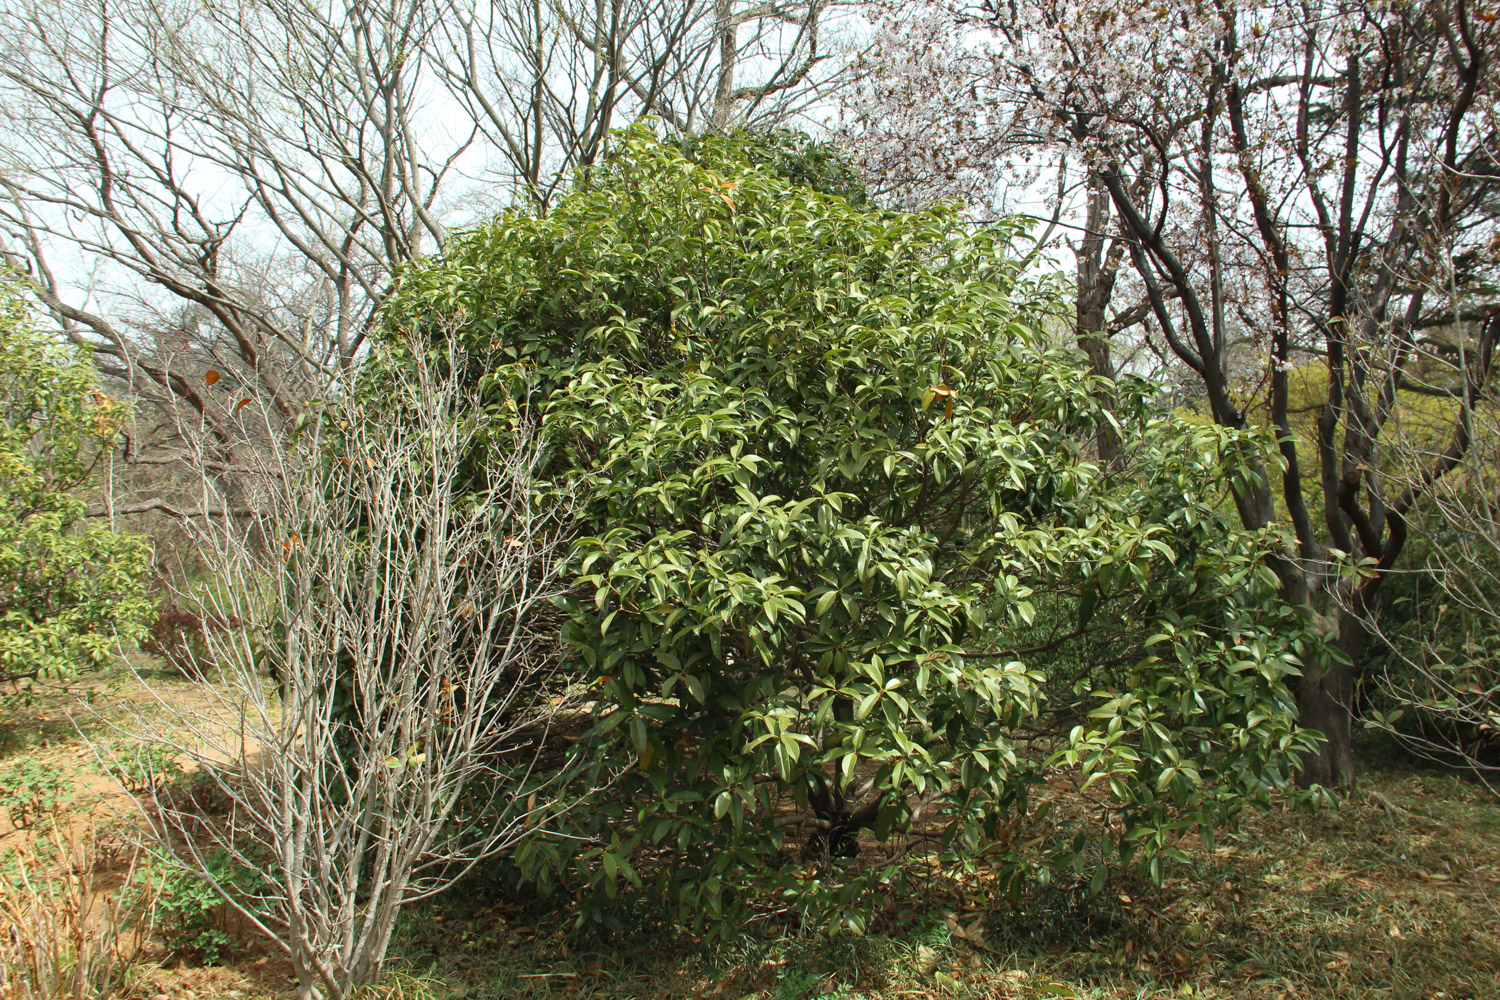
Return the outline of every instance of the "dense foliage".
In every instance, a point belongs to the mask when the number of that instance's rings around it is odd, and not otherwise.
[[[912,215],[859,208],[747,162],[737,141],[705,140],[690,157],[640,131],[622,137],[620,153],[544,219],[510,215],[456,240],[442,258],[404,274],[386,316],[391,326],[463,338],[496,400],[549,435],[553,483],[587,490],[566,631],[579,683],[590,687],[599,771],[615,779],[598,807],[568,816],[570,838],[531,841],[519,859],[534,875],[583,879],[613,898],[625,886],[648,887],[691,917],[730,915],[757,891],[775,889],[790,908],[853,904],[870,885],[894,876],[908,852],[993,857],[1014,885],[1035,864],[1097,875],[1122,860],[1158,877],[1179,833],[1215,829],[1285,779],[1304,737],[1294,726],[1286,678],[1322,647],[1281,600],[1263,558],[1275,540],[1234,528],[1223,493],[1269,451],[1256,435],[1149,420],[1146,387],[1124,382],[1109,395],[1072,352],[1051,347],[1042,319],[1058,306],[1058,289],[1019,277],[1005,226],[974,232],[946,207]],[[1119,422],[1125,453],[1112,473],[1089,461],[1086,443],[1103,420]],[[1089,788],[1066,809],[1056,792],[1075,782]],[[1123,401],[1116,415],[1100,409],[1106,394]]]
[[[0,683],[44,676],[67,676],[80,666],[100,664],[120,638],[141,638],[152,607],[144,588],[150,550],[143,539],[120,534],[87,519],[83,494],[100,452],[118,433],[121,406],[100,391],[89,360],[34,331],[18,297],[0,292]]]

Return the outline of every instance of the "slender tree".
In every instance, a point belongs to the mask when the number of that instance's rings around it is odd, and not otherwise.
[[[294,442],[252,450],[262,502],[249,518],[209,517],[188,523],[206,564],[209,586],[176,595],[203,620],[229,624],[206,632],[191,672],[214,680],[188,701],[156,693],[157,713],[126,725],[128,751],[95,748],[111,767],[128,763],[150,775],[141,821],[156,853],[210,888],[288,957],[302,1000],[342,1000],[377,980],[402,906],[440,893],[484,858],[506,851],[582,801],[562,793],[570,751],[548,740],[552,718],[566,707],[564,685],[556,683],[556,630],[548,609],[563,589],[557,572],[572,531],[572,502],[564,495],[538,500],[532,479],[546,454],[534,424],[510,419],[456,377],[466,360],[456,347],[403,369],[389,358],[420,356],[426,344],[396,335],[366,371],[377,372],[379,409],[353,384],[316,414]],[[480,440],[491,450],[484,491],[465,491],[465,462]],[[157,778],[164,759],[187,762],[203,784],[195,790]],[[237,415],[241,428],[275,418],[266,408]],[[223,799],[223,812],[203,810],[203,785]],[[210,470],[198,484],[206,499],[220,487]],[[226,876],[225,859],[253,879]]]
[[[902,32],[885,33],[883,69],[852,132],[877,170],[900,156],[904,135],[927,134],[913,173],[935,193],[983,190],[1030,159],[1058,168],[1064,158],[1082,172],[1085,238],[1078,242],[1078,334],[1086,337],[1146,319],[1165,356],[1190,373],[1203,413],[1226,428],[1264,419],[1280,432],[1280,458],[1235,495],[1239,517],[1248,529],[1280,531],[1285,543],[1275,566],[1285,596],[1338,641],[1339,659],[1309,666],[1298,690],[1302,720],[1327,738],[1305,765],[1303,780],[1330,785],[1352,784],[1351,719],[1372,598],[1406,546],[1411,511],[1468,455],[1500,325],[1493,298],[1497,143],[1495,57],[1500,41],[1495,15],[1465,2],[1407,5],[1334,2],[1120,4],[1039,1],[900,5],[898,18],[925,26],[926,51],[916,55]],[[1414,390],[1441,395],[1451,427],[1418,475],[1393,478],[1386,446]],[[1302,427],[1291,385],[1296,374],[1317,383],[1314,426]],[[1433,386],[1418,376],[1432,360],[1452,360],[1464,356],[1461,377]],[[1110,364],[1106,345],[1094,340],[1096,368]],[[1139,297],[1123,305],[1113,301],[1123,286]],[[1115,282],[1127,263],[1131,282]]]

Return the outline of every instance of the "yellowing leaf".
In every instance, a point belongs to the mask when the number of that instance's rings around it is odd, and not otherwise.
[[[945,415],[947,419],[952,419],[954,400],[958,394],[944,383],[929,387],[923,394],[921,409],[925,412],[936,399],[943,398],[945,405]]]

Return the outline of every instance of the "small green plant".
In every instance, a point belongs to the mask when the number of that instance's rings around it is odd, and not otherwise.
[[[32,759],[21,759],[0,769],[0,809],[4,809],[15,829],[29,828],[40,818],[53,814],[73,799],[75,791],[70,780],[61,773],[57,767]]]
[[[173,870],[152,873],[152,886],[155,896],[159,923],[158,928],[166,944],[174,953],[196,959],[206,965],[216,964],[232,943],[217,914],[223,903],[218,894],[208,885],[189,872]]]
[[[233,947],[234,939],[231,933],[230,909],[213,885],[197,873],[158,862],[148,869],[141,891],[149,895],[157,932],[172,953],[208,965],[218,964]],[[233,892],[252,896],[263,886],[259,876],[236,864],[222,850],[209,862],[209,873],[213,879]]]
[[[174,749],[169,744],[137,743],[128,746],[120,745],[100,751],[102,755],[96,769],[115,779],[128,793],[137,794],[178,782],[185,773]]]
[[[788,969],[781,972],[777,983],[775,993],[777,1000],[808,1000],[819,995],[820,977],[810,972],[793,969]]]

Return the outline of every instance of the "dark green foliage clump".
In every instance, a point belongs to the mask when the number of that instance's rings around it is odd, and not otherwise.
[[[870,196],[857,170],[830,142],[814,140],[805,134],[782,130],[772,132],[740,134],[728,138],[695,136],[680,137],[672,143],[692,162],[706,161],[711,165],[732,155],[748,166],[765,168],[794,185],[841,198],[856,208],[871,207]],[[632,148],[626,145],[626,156]]]

